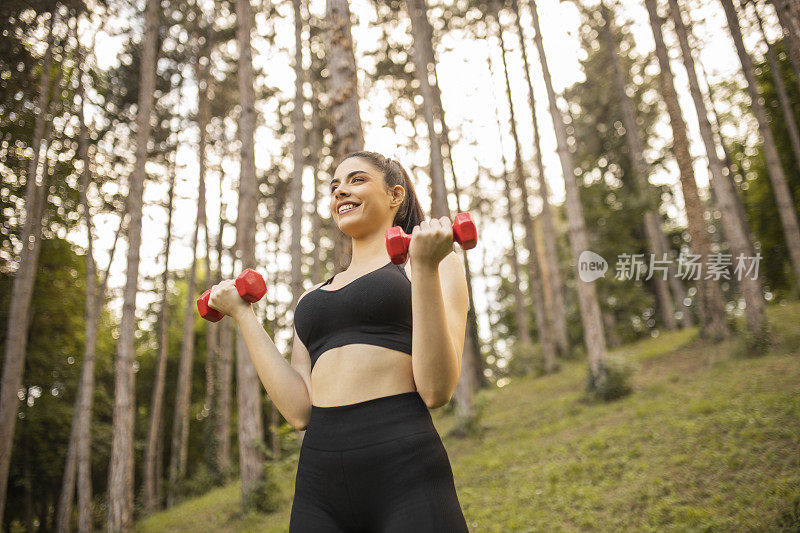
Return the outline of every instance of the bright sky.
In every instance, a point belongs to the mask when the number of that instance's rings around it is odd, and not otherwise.
[[[454,32],[442,44],[453,46],[453,51],[438,54],[437,71],[446,118],[451,131],[461,124],[465,139],[451,139],[460,188],[474,182],[479,164],[501,174],[501,143],[507,160],[514,161],[509,131],[497,132],[494,98],[499,98],[500,124],[508,125],[504,80],[497,69],[491,77],[486,64],[486,47]],[[385,127],[383,114],[388,96],[378,83],[365,95],[363,80],[372,67],[362,55],[380,44],[380,30],[367,27],[378,19],[370,1],[352,0],[351,9],[358,21],[353,28],[366,142],[366,148],[400,160],[409,172],[412,165],[427,169],[428,153],[408,154],[402,149],[403,137],[414,133],[399,127],[397,133]],[[512,277],[510,265],[504,263],[511,240],[502,211],[505,205],[502,182],[490,183],[483,179],[479,190],[498,201],[497,222],[474,217],[479,229],[479,246],[468,252],[473,272],[475,302],[483,338],[488,338],[487,298],[498,287],[497,271]],[[579,66],[578,12],[570,2],[539,0],[539,14],[552,77],[557,92],[584,78]],[[196,146],[197,132],[192,128],[183,132],[179,154],[170,269],[187,268],[192,262],[191,237],[195,223],[198,174]],[[699,56],[712,82],[740,76],[738,59],[726,29],[724,15],[715,1],[689,0],[695,34],[706,43]],[[294,32],[291,5],[281,5],[283,20],[277,22],[277,49],[267,50],[259,37],[268,31],[264,17],[256,13],[256,34],[253,41],[255,66],[267,74],[269,84],[278,86],[285,96],[294,94]],[[526,45],[537,96],[537,109],[546,177],[551,191],[551,201],[560,205],[564,198],[562,174],[532,32],[528,2],[522,2],[522,24],[526,31]],[[503,18],[518,132],[524,160],[533,162],[532,133],[522,61],[510,14]],[[139,276],[158,276],[163,270],[162,254],[167,214],[158,207],[145,207]],[[702,145],[684,71],[671,30],[664,36],[672,51],[672,65],[685,118],[689,126],[698,184],[707,188],[708,178]],[[275,106],[270,102],[258,102],[256,107],[264,123],[256,134],[256,166],[262,170],[278,159],[291,169],[291,152],[278,153],[279,144],[271,139],[271,126],[277,123]],[[646,10],[640,0],[622,0],[624,18],[631,20],[638,54],[649,54],[654,46]],[[258,270],[265,275],[276,267],[283,272],[289,271],[289,231],[284,231],[279,255],[265,248],[266,235],[257,235]],[[105,269],[119,216],[96,217],[98,242],[94,249],[99,265]],[[228,219],[235,219],[237,196],[231,185],[238,176],[238,158],[221,161],[225,174],[223,189]],[[122,46],[120,38],[99,33],[94,51],[101,68],[113,65]],[[211,170],[207,177],[207,215],[212,223],[212,242],[220,207],[220,174]],[[109,283],[113,289],[124,286],[127,252],[123,246],[117,251]],[[424,172],[412,174],[418,195],[428,213],[430,204],[430,181]],[[292,300],[288,287],[269,285],[267,298],[278,299],[281,314]],[[677,183],[677,166],[671,161],[667,170],[651,177],[652,183]],[[147,183],[144,202],[151,203],[166,197],[166,186]],[[273,340],[285,354],[291,338],[291,328],[283,328]],[[771,10],[765,16],[771,40],[780,37]],[[311,202],[313,177],[308,171],[304,177],[304,201]],[[491,52],[494,69],[502,67],[498,43],[493,36]],[[310,0],[312,13],[324,17],[326,0]],[[155,295],[141,292],[136,303],[140,312]],[[477,276],[484,257],[490,277],[485,280]],[[70,235],[74,242],[85,246],[85,231]],[[762,52],[757,40],[746,39],[747,49]],[[235,238],[229,227],[222,241],[230,247]],[[671,132],[666,122],[657,130],[668,141]],[[196,94],[188,87],[185,97],[193,108]],[[319,213],[329,217],[326,197],[319,206]],[[306,238],[303,242],[304,252],[310,252],[315,244]],[[121,310],[121,289],[113,307]],[[514,232],[521,243],[523,228],[517,227]],[[468,145],[471,140],[481,145],[480,151]],[[128,24],[126,17],[117,20],[120,27]],[[306,216],[303,228],[310,228],[311,220]],[[140,283],[140,291],[153,288]],[[255,307],[264,313],[263,302]],[[480,235],[494,236],[480,241]],[[432,8],[429,19],[437,15]],[[207,287],[198,287],[198,295]],[[683,218],[679,212],[669,214]],[[410,24],[404,30],[410,35]],[[205,253],[201,243],[199,253]]]

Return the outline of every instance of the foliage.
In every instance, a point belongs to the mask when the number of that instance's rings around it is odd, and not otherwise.
[[[76,254],[72,244],[62,239],[44,239],[35,281],[24,376],[20,392],[21,400],[15,431],[10,475],[7,514],[9,520],[24,520],[25,501],[29,498],[54,504],[59,496],[84,348],[85,276],[84,257]],[[108,465],[108,454],[103,453],[105,435],[110,437],[110,415],[107,420],[103,414],[110,413],[113,384],[110,329],[101,327],[98,333],[96,364],[97,381],[94,401],[95,417],[92,423],[93,451],[93,482],[98,490],[106,485],[102,475]],[[0,309],[8,310],[12,278],[3,275],[0,291]],[[4,347],[8,316],[3,312],[0,327],[0,339]],[[101,322],[109,323],[108,313],[102,313]]]
[[[599,400],[606,401],[615,400],[624,397],[632,392],[631,380],[634,370],[634,366],[626,360],[607,355],[605,360],[601,360],[598,365],[598,376],[595,376],[589,364],[587,364],[587,371],[586,391],[588,400]]]

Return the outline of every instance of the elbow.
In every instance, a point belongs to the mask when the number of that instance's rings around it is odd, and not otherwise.
[[[420,394],[424,402],[429,409],[436,409],[445,405],[450,401],[451,395],[439,394],[428,394],[424,395]]]
[[[308,421],[306,420],[294,420],[290,422],[290,424],[296,431],[305,431],[308,425]]]

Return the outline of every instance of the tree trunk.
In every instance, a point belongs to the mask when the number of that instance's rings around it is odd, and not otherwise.
[[[73,500],[77,473],[78,481],[78,530],[82,532],[91,532],[93,525],[91,474],[91,419],[94,391],[94,363],[97,334],[97,320],[104,296],[108,274],[107,270],[98,294],[96,287],[96,265],[93,253],[92,219],[88,198],[88,189],[91,181],[88,151],[88,130],[84,116],[84,103],[85,99],[82,80],[82,52],[78,43],[76,53],[78,58],[77,69],[78,85],[77,90],[81,100],[78,109],[79,129],[79,154],[83,166],[81,176],[80,195],[87,232],[87,250],[85,254],[86,272],[85,319],[85,348],[80,378],[73,416],[65,470],[60,497],[56,514],[56,531],[66,532],[70,530]],[[116,247],[116,238],[110,255],[112,260]],[[77,43],[77,22],[74,28]]]
[[[435,55],[433,46],[434,40],[432,28],[426,18],[418,25],[421,33],[423,52],[428,63],[435,67],[431,69],[432,78],[428,79],[433,88],[432,94],[434,123],[441,126],[440,145],[445,151],[445,156],[453,178],[453,191],[457,212],[462,212],[460,201],[460,189],[453,159],[448,127],[444,114],[439,87]],[[469,305],[466,326],[465,353],[471,353],[476,354],[472,367],[474,372],[473,379],[476,389],[488,387],[489,383],[483,371],[485,367],[481,354],[481,342],[478,332],[477,316],[474,310],[471,267],[470,269],[469,254],[463,253],[462,258],[464,262],[465,273],[467,284]]]
[[[748,222],[749,218],[740,195],[738,193],[739,188],[734,177],[733,166],[729,151],[727,149],[725,140],[721,133],[722,129],[717,110],[715,104],[714,89],[710,83],[698,57],[695,61],[701,72],[708,91],[708,97],[710,108],[713,114],[715,130],[716,135],[724,156],[723,160],[724,167],[728,169],[727,178],[729,188],[735,193],[733,197],[735,202],[735,207],[739,218],[742,222],[742,227],[748,241],[752,243],[753,241]],[[740,181],[744,181],[744,177],[739,174]]]
[[[473,363],[473,379],[476,389],[488,387],[489,383],[484,374],[485,365],[481,356],[481,343],[478,333],[477,316],[474,309],[471,268],[468,254],[462,253],[468,290],[469,309],[468,309],[465,336],[465,343],[469,344],[466,352],[476,354]],[[460,201],[460,191],[449,138],[449,130],[444,115],[436,67],[432,71],[433,76],[434,118],[441,126],[441,139],[442,147],[446,149],[446,155],[453,178],[453,190],[457,212],[462,212]],[[430,64],[436,65],[436,61],[433,46],[433,36],[430,24],[425,24],[423,29],[429,37],[423,41],[425,54]]]
[[[129,243],[126,280],[123,299],[123,308],[115,365],[115,385],[113,415],[113,432],[108,482],[108,533],[133,529],[134,469],[133,439],[135,404],[133,363],[135,359],[135,341],[134,332],[136,328],[135,303],[138,286],[142,220],[142,203],[148,142],[150,135],[150,118],[153,107],[156,67],[156,48],[160,5],[157,0],[147,0],[145,11],[145,28],[142,40],[142,53],[138,102],[135,168],[130,178],[128,201],[130,218],[128,236]]]
[[[658,214],[658,205],[649,182],[649,170],[644,160],[643,150],[640,133],[636,119],[636,113],[633,101],[627,94],[625,85],[628,73],[623,74],[618,57],[619,52],[611,30],[612,17],[607,6],[601,2],[601,9],[605,22],[603,30],[608,49],[625,131],[625,139],[630,153],[638,199],[643,211],[645,233],[652,252],[659,260],[664,258],[665,250],[661,248],[660,231],[660,218]],[[677,326],[674,314],[674,307],[667,279],[655,273],[653,277],[664,323],[665,330],[675,330]]]
[[[215,33],[206,26],[201,10],[197,20],[203,20],[200,31],[200,53],[196,67],[198,84],[197,126],[200,132],[197,149],[200,171],[200,201],[197,215],[198,223],[203,229],[203,241],[205,245],[205,276],[202,287],[210,288],[218,277],[211,269],[211,252],[212,246],[208,228],[208,219],[206,215],[206,170],[207,166],[206,149],[208,138],[208,126],[211,102],[209,96],[212,80],[209,71],[211,64],[211,36]],[[219,475],[216,449],[219,444],[216,439],[216,433],[213,421],[213,414],[216,407],[215,390],[215,375],[216,361],[219,351],[219,322],[211,322],[204,320],[206,335],[206,357],[204,370],[206,384],[202,417],[211,417],[202,428],[205,436],[205,460],[209,470],[215,477]]]
[[[294,133],[293,152],[293,171],[290,194],[291,209],[291,283],[292,297],[291,308],[293,308],[303,292],[302,253],[301,239],[302,235],[303,206],[302,197],[302,181],[304,166],[304,160],[303,153],[306,146],[306,136],[303,107],[305,102],[303,87],[306,77],[306,73],[302,63],[303,57],[303,45],[302,32],[305,25],[302,16],[301,9],[306,5],[304,0],[294,0],[295,52],[294,68],[295,76],[295,88],[294,107],[292,113],[292,125]]]
[[[205,266],[205,276],[202,286],[204,290],[214,285],[215,275],[212,270],[210,257],[212,248],[206,213],[206,188],[207,166],[206,149],[208,136],[207,129],[210,118],[210,94],[212,78],[209,74],[210,64],[211,37],[214,33],[206,25],[202,11],[198,10],[198,17],[200,45],[196,68],[198,85],[198,118],[199,140],[198,144],[199,182],[198,225],[202,227],[205,246],[204,262]],[[218,352],[218,336],[219,322],[203,321],[205,327],[206,345],[206,355],[204,367],[205,393],[201,417],[207,418],[203,428],[205,446],[204,459],[209,471],[215,477],[219,474],[216,462],[216,434],[213,422],[213,413],[215,409],[215,362]]]
[[[232,393],[232,372],[233,332],[231,322],[222,320],[219,324],[218,330],[219,334],[216,379],[215,383],[217,388],[215,395],[217,402],[215,408],[215,425],[217,448],[217,463],[222,479],[227,479],[231,472],[231,435],[230,428]],[[219,232],[217,242],[217,263],[219,267],[217,274],[217,284],[222,278],[223,252],[223,243],[222,239],[226,223],[225,215],[227,204],[221,200],[219,227]],[[224,175],[221,174],[219,196],[223,200],[223,181]]]
[[[319,101],[313,94],[311,98],[312,108],[311,130],[309,132],[309,151],[312,169],[314,188],[313,187],[312,238],[314,243],[321,243],[322,231],[322,223],[317,211],[320,197],[319,158],[321,154],[323,121],[319,111]],[[323,280],[323,261],[322,250],[321,246],[314,246],[311,270],[311,282],[315,285]]]
[[[236,0],[238,25],[237,32],[239,48],[239,88],[241,103],[239,126],[241,168],[240,173],[236,244],[242,270],[257,267],[255,256],[255,242],[257,203],[257,187],[254,155],[255,111],[254,107],[255,97],[250,35],[253,23],[253,17],[249,0]],[[236,351],[239,450],[242,485],[242,507],[246,510],[249,496],[263,479],[263,458],[260,450],[263,445],[263,427],[260,398],[261,386],[241,332],[237,331],[237,346]]]
[[[511,0],[510,4],[513,11],[523,59],[525,77],[528,89],[529,101],[534,138],[534,151],[539,191],[542,201],[541,221],[545,248],[545,263],[547,275],[543,277],[546,282],[544,287],[546,300],[551,302],[550,314],[553,321],[553,327],[559,355],[563,358],[569,357],[570,347],[568,337],[566,318],[566,309],[562,277],[560,272],[554,216],[550,206],[549,193],[544,171],[536,107],[536,101],[530,72],[531,68],[527,55],[523,30],[520,20],[518,0]]]
[[[359,107],[358,80],[352,41],[349,6],[347,0],[327,0],[327,19],[328,25],[326,48],[329,76],[330,113],[333,130],[332,156],[335,167],[347,153],[364,149],[364,139]],[[334,252],[336,268],[346,268],[350,263],[352,241],[333,224],[335,248]]]
[[[740,256],[755,257],[753,244],[747,229],[747,221],[743,220],[737,207],[737,193],[732,181],[725,175],[725,170],[730,175],[730,168],[724,169],[718,153],[707,111],[696,73],[692,51],[689,45],[687,32],[677,0],[669,0],[671,15],[681,48],[684,65],[688,74],[689,86],[697,116],[701,135],[707,155],[709,169],[715,194],[715,199],[721,213],[723,230],[729,242],[734,259]],[[754,334],[760,336],[769,327],[765,309],[766,304],[760,279],[746,276],[737,281],[741,287],[745,305],[746,318],[749,330]]]
[[[447,190],[444,180],[444,165],[441,138],[437,131],[442,129],[444,122],[443,114],[436,118],[438,101],[440,102],[440,90],[436,81],[436,63],[433,48],[432,28],[427,18],[427,5],[425,0],[408,0],[406,3],[410,18],[413,38],[412,54],[415,68],[415,75],[420,84],[420,93],[423,99],[423,112],[428,130],[431,159],[430,168],[432,209],[431,216],[435,218],[446,216],[451,217],[447,197]],[[457,384],[454,396],[456,407],[457,424],[464,427],[473,416],[473,394],[476,387],[476,371],[478,356],[475,352],[475,335],[472,330],[468,316],[465,332],[464,347],[461,359],[461,376]],[[469,292],[469,267],[465,257],[465,269]]]
[[[572,255],[576,270],[581,252],[589,249],[582,206],[575,176],[575,168],[573,158],[567,144],[567,135],[562,114],[558,106],[543,45],[536,2],[531,0],[530,4],[535,34],[534,38],[538,53],[549,101],[549,107],[557,142],[557,148],[564,176],[566,196],[565,205],[569,228]],[[600,384],[606,380],[605,361],[607,349],[603,323],[595,285],[591,282],[585,282],[576,275],[576,280],[585,343],[593,382]]]
[[[42,63],[37,110],[32,141],[33,154],[30,162],[26,179],[25,205],[26,209],[21,238],[22,245],[18,267],[14,275],[11,300],[9,308],[0,394],[0,525],[3,522],[14,433],[19,404],[17,393],[22,384],[27,344],[27,327],[23,327],[29,313],[37,264],[33,257],[38,258],[38,252],[34,252],[40,243],[39,224],[31,209],[34,205],[36,196],[44,185],[38,185],[37,178],[42,140],[44,136],[45,121],[49,102],[50,76],[52,61],[53,28],[56,11],[52,11],[50,19],[48,33],[48,45]]]
[[[305,127],[305,115],[303,109],[305,98],[303,92],[303,87],[307,77],[303,64],[303,44],[302,33],[305,25],[302,12],[306,7],[306,0],[294,0],[295,52],[294,68],[295,76],[295,88],[294,107],[292,113],[292,125],[294,133],[293,152],[293,174],[290,186],[291,218],[291,282],[292,299],[290,307],[293,311],[296,305],[304,291],[303,286],[302,257],[302,226],[304,206],[302,199],[302,183],[304,167],[304,152],[307,142],[307,135]],[[278,458],[280,451],[276,435],[276,431],[281,417],[273,405],[270,419],[274,459]]]
[[[441,129],[434,115],[435,102],[434,91],[438,91],[438,87],[431,80],[432,73],[435,68],[435,63],[426,51],[426,46],[432,46],[430,24],[427,18],[427,5],[426,0],[407,0],[407,7],[411,21],[413,40],[412,51],[416,76],[419,83],[419,90],[423,100],[423,112],[427,128],[430,145],[431,159],[430,169],[432,206],[433,216],[447,216],[449,212],[444,174],[441,139],[437,131]]]
[[[32,454],[30,444],[30,438],[28,432],[24,432],[25,437],[24,442],[26,443],[23,454],[23,467],[24,489],[25,495],[24,499],[25,511],[25,519],[26,533],[34,533],[33,514],[33,481],[30,466],[30,460]]]
[[[751,99],[751,108],[757,120],[759,129],[763,142],[763,148],[770,180],[784,234],[797,287],[800,292],[800,228],[798,224],[796,209],[779,156],[773,135],[769,125],[766,110],[761,102],[760,97],[751,59],[744,46],[737,15],[731,0],[720,0],[726,15],[728,26],[738,54],[747,83],[747,89]]]
[[[655,0],[645,0],[655,44],[655,49],[660,69],[659,79],[673,134],[672,150],[678,166],[681,189],[683,194],[692,250],[703,259],[710,256],[710,239],[704,217],[704,208],[698,193],[686,129],[675,91],[673,77],[662,35],[662,20],[658,15]],[[713,279],[704,279],[702,272],[697,282],[699,307],[701,315],[701,328],[705,336],[713,340],[719,340],[726,337],[730,334],[726,321],[724,303],[719,282]]]
[[[144,457],[144,464],[143,485],[145,513],[150,514],[161,508],[161,502],[158,486],[157,461],[163,427],[162,417],[164,397],[168,343],[169,312],[168,307],[169,281],[169,259],[171,239],[171,227],[173,212],[174,186],[175,178],[175,155],[173,155],[169,170],[169,190],[168,194],[166,235],[164,253],[164,270],[162,274],[162,285],[163,289],[160,306],[158,321],[158,358],[156,366],[150,406],[148,431]]]
[[[672,266],[670,266],[670,271],[669,280],[672,293],[675,299],[680,302],[679,309],[681,325],[685,328],[694,327],[694,323],[691,306],[686,303],[691,301],[687,300],[685,288],[678,276],[672,274]],[[665,251],[671,259],[675,257],[675,255],[664,231],[660,227],[659,236],[661,243],[661,249]]]
[[[522,213],[526,244],[529,252],[528,259],[528,271],[529,289],[533,301],[536,323],[545,364],[545,373],[553,373],[557,368],[554,335],[545,306],[544,293],[544,283],[539,265],[533,219],[528,206],[528,193],[516,127],[505,49],[499,17],[499,0],[493,0],[491,7],[491,15],[498,24],[498,38],[501,48],[501,55],[503,62],[503,72],[510,115],[510,128],[515,151],[515,159],[514,170],[517,188],[520,192]],[[508,179],[504,177],[509,206],[509,218],[513,234],[513,210],[511,206],[511,194]],[[515,245],[512,250],[512,257],[515,275],[517,275],[517,263]],[[527,327],[527,311],[523,308],[522,315],[526,318],[520,324],[520,328]],[[526,330],[519,340],[530,341]],[[515,286],[519,297],[519,284],[521,279],[517,276]]]
[[[267,434],[272,455],[271,460],[277,460],[281,456],[280,437],[280,425],[283,417],[273,403],[270,401],[268,417],[268,425]],[[271,301],[266,302],[267,307],[266,314],[277,318],[271,319],[267,318],[267,323],[264,327],[269,331],[276,331],[280,326],[278,317],[286,314],[279,311],[277,302]],[[267,249],[270,254],[268,260],[269,264],[277,264],[277,259],[279,245],[278,242],[280,235],[268,242]],[[268,272],[265,281],[267,287],[276,286],[280,281],[280,272]],[[299,430],[295,430],[301,445],[304,433]]]
[[[514,228],[515,224],[512,193],[510,187],[510,179],[506,171],[508,166],[502,141],[502,128],[499,117],[499,110],[496,95],[493,94],[495,105],[495,115],[501,149],[500,153],[503,171],[502,177],[507,204],[507,215],[509,226],[509,234],[511,238],[511,265],[515,280],[514,285],[515,317],[516,317],[519,341],[526,344],[531,342],[527,317],[527,306],[522,295],[520,279],[521,277],[517,252],[518,247],[514,234]],[[489,73],[493,72],[490,54],[487,54]],[[497,20],[496,10],[492,15]],[[525,191],[521,197],[526,198]],[[503,46],[502,38],[499,43]],[[485,21],[488,29],[488,20]],[[503,55],[506,52],[503,47]],[[499,33],[503,33],[501,28]]]
[[[523,343],[532,343],[529,328],[527,317],[527,307],[522,294],[520,281],[521,277],[519,265],[519,260],[516,251],[518,247],[514,234],[514,229],[515,223],[514,219],[513,200],[510,185],[510,179],[506,173],[507,163],[504,153],[501,148],[501,156],[503,164],[503,174],[501,178],[504,184],[505,194],[507,202],[507,216],[509,224],[509,234],[511,238],[511,263],[515,281],[514,286],[515,315],[517,323],[518,335],[519,341]],[[498,118],[498,131],[500,131],[500,124],[498,116],[496,112],[496,118]]]
[[[203,185],[204,181],[202,173],[199,180],[199,189],[197,207],[197,216],[192,239],[191,248],[193,252],[193,260],[188,275],[179,367],[176,389],[174,418],[172,428],[171,453],[169,471],[169,487],[167,495],[167,507],[173,507],[178,501],[179,495],[179,483],[184,479],[187,459],[193,365],[195,341],[196,295],[196,274],[198,241],[200,222],[200,212],[204,210],[205,191]],[[204,165],[201,163],[201,172]]]
[[[800,25],[794,25],[788,12],[788,0],[771,0],[779,20],[784,38],[784,43],[789,55],[797,84],[800,88]]]

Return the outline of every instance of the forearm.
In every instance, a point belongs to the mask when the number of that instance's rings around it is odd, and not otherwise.
[[[303,421],[308,420],[311,407],[311,402],[306,384],[300,375],[283,356],[258,320],[250,307],[235,317],[237,324],[246,344],[249,353],[258,375],[271,400],[278,410],[293,427],[298,428],[304,425]]]
[[[447,403],[456,387],[460,372],[455,345],[449,331],[438,266],[412,264],[412,271],[412,364],[414,379],[419,393],[429,408],[435,408]]]

